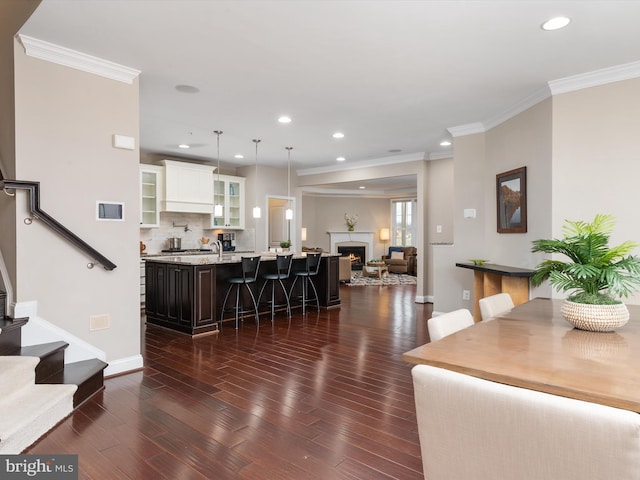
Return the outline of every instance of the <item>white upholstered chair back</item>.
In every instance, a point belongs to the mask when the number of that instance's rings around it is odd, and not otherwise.
[[[507,480],[637,480],[640,476],[640,414],[629,411],[497,383],[447,370],[418,364],[412,371],[424,475],[426,480]]]
[[[436,341],[444,337],[474,324],[474,319],[468,309],[461,309],[443,314],[429,319],[427,323],[429,335],[431,341]]]
[[[479,300],[479,304],[482,320],[488,320],[514,308],[514,304],[511,297],[508,293],[501,293],[486,297]]]

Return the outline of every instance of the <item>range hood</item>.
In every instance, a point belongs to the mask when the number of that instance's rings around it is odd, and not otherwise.
[[[162,160],[165,169],[164,174],[164,198],[161,202],[161,211],[170,212],[213,214],[214,205],[213,194],[213,174],[215,170],[214,166],[167,160]]]

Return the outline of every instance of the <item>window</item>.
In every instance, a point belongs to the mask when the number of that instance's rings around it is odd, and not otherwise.
[[[392,245],[401,246],[415,246],[416,236],[415,227],[415,223],[417,212],[417,202],[415,198],[410,200],[392,200]]]

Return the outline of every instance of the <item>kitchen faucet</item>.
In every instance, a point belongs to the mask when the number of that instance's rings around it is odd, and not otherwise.
[[[217,246],[218,259],[222,259],[223,254],[223,250],[222,243],[220,240],[217,239],[212,242]]]

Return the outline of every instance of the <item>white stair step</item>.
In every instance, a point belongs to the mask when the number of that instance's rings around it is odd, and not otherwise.
[[[35,384],[35,369],[40,360],[39,358],[26,356],[0,356],[0,391],[4,397],[8,397],[14,392],[18,391],[23,387]]]
[[[0,454],[19,454],[31,445],[72,412],[73,408],[73,396],[77,388],[77,385],[55,385],[40,384],[25,386],[0,400]],[[2,370],[0,377],[5,376]]]

